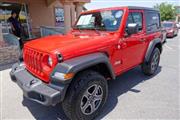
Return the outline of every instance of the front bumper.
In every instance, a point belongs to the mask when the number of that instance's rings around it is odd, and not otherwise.
[[[167,32],[166,36],[169,37],[173,37],[174,35],[174,33],[172,32]]]
[[[57,86],[51,84],[47,84],[43,82],[39,79],[35,77],[25,69],[24,65],[14,64],[16,65],[13,65],[12,69],[10,73],[10,74],[12,81],[16,82],[18,85],[22,90],[25,97],[31,100],[39,103],[43,105],[49,106],[50,105],[55,105],[60,102],[61,102],[64,97],[66,89],[67,89],[67,85],[62,85],[57,87]]]

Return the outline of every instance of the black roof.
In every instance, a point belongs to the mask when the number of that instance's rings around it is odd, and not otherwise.
[[[128,6],[129,9],[133,9],[142,10],[146,10],[155,11],[159,12],[159,10],[152,8],[145,7],[133,6]]]

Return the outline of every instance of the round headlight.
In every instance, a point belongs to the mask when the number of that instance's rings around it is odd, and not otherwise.
[[[53,65],[53,61],[51,57],[49,55],[48,60],[48,65],[51,66]]]

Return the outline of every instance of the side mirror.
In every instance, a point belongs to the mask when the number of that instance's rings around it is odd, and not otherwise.
[[[134,34],[138,33],[139,29],[138,24],[134,23],[129,23],[127,26],[126,31],[128,35]]]

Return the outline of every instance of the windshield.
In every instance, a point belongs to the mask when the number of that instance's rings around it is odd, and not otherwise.
[[[173,23],[164,23],[161,25],[165,28],[172,28],[173,27]]]
[[[123,13],[123,11],[121,10],[106,10],[106,11],[91,13],[81,15],[76,24],[74,27],[74,29],[89,30],[97,30],[110,31],[114,31],[118,30],[118,29],[120,25]]]

